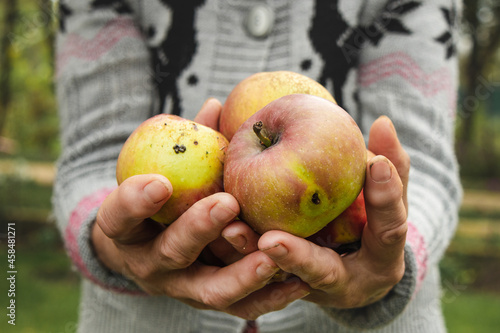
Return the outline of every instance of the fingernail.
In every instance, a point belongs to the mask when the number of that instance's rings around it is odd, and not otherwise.
[[[239,248],[244,249],[247,243],[247,239],[244,236],[240,235],[235,235],[237,236],[230,237],[226,237],[226,240],[232,245],[236,248]]]
[[[168,190],[166,184],[158,180],[153,180],[144,187],[144,192],[149,201],[150,201],[155,204],[159,203],[164,200],[168,195]]]
[[[265,279],[272,277],[279,269],[279,267],[271,265],[266,263],[262,263],[257,267],[256,272],[257,275],[262,278]]]
[[[233,220],[237,215],[234,211],[224,205],[220,203],[217,203],[210,211],[210,215],[213,222],[215,223],[224,224],[228,222]]]
[[[387,182],[391,179],[392,175],[392,171],[390,166],[387,160],[381,158],[373,162],[370,166],[370,172],[371,178],[374,182],[379,183],[383,183]]]
[[[280,258],[284,257],[288,254],[288,250],[286,247],[279,243],[276,244],[270,247],[261,249],[261,251],[265,253],[272,258]]]

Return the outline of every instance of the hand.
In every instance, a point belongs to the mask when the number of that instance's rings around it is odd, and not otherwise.
[[[311,294],[304,299],[321,305],[342,308],[362,307],[381,299],[400,281],[405,271],[404,250],[407,227],[407,203],[406,192],[409,170],[409,157],[400,144],[393,126],[388,117],[381,117],[371,127],[368,149],[378,155],[367,161],[367,174],[364,191],[368,222],[364,230],[361,241],[361,247],[358,251],[342,256],[330,249],[281,231],[271,231],[262,235],[258,243],[259,250],[266,254],[282,269],[297,276],[311,287]]]
[[[227,226],[232,225],[228,231],[237,229],[238,224],[231,224],[239,212],[238,202],[228,193],[216,193],[197,202],[178,219],[167,227],[147,218],[156,213],[172,194],[172,186],[164,176],[148,174],[130,177],[108,196],[99,209],[95,224],[92,230],[92,241],[97,255],[105,266],[131,279],[148,294],[169,296],[201,309],[212,309],[226,312],[247,319],[254,319],[262,314],[283,308],[291,302],[306,295],[309,289],[307,285],[297,280],[289,283],[266,284],[279,269],[270,258],[260,251],[255,251],[224,267],[220,267],[203,264],[198,260],[200,253],[211,243],[220,238]],[[200,112],[201,116],[211,120],[210,114],[215,115],[221,104],[212,100],[206,103]]]

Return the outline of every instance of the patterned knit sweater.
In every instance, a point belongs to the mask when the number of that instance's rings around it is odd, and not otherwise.
[[[145,296],[133,282],[103,266],[97,259],[90,242],[90,231],[101,202],[116,187],[115,170],[117,156],[128,135],[145,119],[160,112],[173,113],[193,119],[207,97],[216,97],[222,102],[239,81],[257,71],[292,70],[318,80],[332,92],[341,106],[353,116],[365,135],[376,118],[385,114],[392,119],[404,148],[412,158],[408,191],[409,209],[409,228],[405,250],[406,270],[404,277],[385,298],[364,308],[345,310],[326,308],[304,301],[296,301],[283,310],[266,314],[256,320],[260,332],[420,332],[445,332],[445,326],[440,307],[440,281],[438,264],[454,233],[461,193],[453,147],[455,104],[457,84],[456,23],[461,4],[456,0],[306,0],[302,1],[282,0],[127,0],[60,0],[60,26],[57,43],[57,93],[60,110],[62,148],[53,198],[56,216],[69,256],[83,277],[79,332],[241,332],[246,321],[223,313],[195,309],[169,297]],[[263,6],[271,13],[253,27],[249,25],[248,16],[256,6]],[[258,35],[263,23],[268,33]]]

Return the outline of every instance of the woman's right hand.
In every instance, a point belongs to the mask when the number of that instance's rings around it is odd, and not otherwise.
[[[247,319],[254,319],[265,313],[281,309],[290,303],[307,295],[310,291],[306,284],[297,279],[284,282],[267,284],[279,268],[268,256],[260,251],[251,252],[231,264],[221,267],[204,264],[197,260],[201,252],[211,243],[221,239],[224,229],[233,222],[239,212],[239,207],[235,198],[226,193],[216,193],[197,202],[178,219],[167,227],[153,221],[148,218],[156,213],[172,194],[172,187],[168,179],[160,175],[150,174],[130,177],[126,180],[110,194],[100,207],[92,233],[92,241],[98,257],[106,267],[131,279],[149,295],[165,295],[182,301],[196,308],[220,310]]]

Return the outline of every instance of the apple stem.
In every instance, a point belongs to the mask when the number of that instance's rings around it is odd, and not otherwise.
[[[263,122],[261,121],[257,121],[253,126],[253,130],[254,132],[260,140],[262,145],[268,148],[272,145],[272,140],[264,135],[262,132],[263,126]]]

